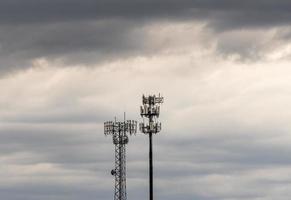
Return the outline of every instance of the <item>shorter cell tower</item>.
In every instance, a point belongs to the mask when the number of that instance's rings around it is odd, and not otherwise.
[[[163,97],[160,96],[160,93],[159,96],[151,95],[147,97],[146,98],[143,94],[142,99],[143,106],[140,109],[140,113],[143,118],[148,118],[148,123],[143,122],[139,124],[140,131],[145,134],[149,134],[149,200],[153,200],[153,170],[152,149],[152,135],[157,133],[161,131],[161,123],[157,122],[157,118],[159,117],[160,109],[160,104],[163,103]]]
[[[125,120],[125,116],[123,122],[111,121],[109,121],[104,123],[104,134],[107,135],[112,135],[113,139],[113,143],[115,146],[115,169],[111,170],[111,174],[116,177],[115,178],[114,200],[126,200],[127,198],[126,187],[126,148],[125,146],[128,142],[128,138],[127,133],[131,134],[136,134],[137,128],[137,122],[133,120]]]

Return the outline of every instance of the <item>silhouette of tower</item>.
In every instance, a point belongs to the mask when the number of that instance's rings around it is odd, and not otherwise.
[[[123,122],[111,121],[109,121],[104,123],[104,134],[107,135],[112,135],[113,139],[113,143],[115,146],[115,168],[111,170],[111,174],[116,177],[115,178],[114,200],[126,200],[127,198],[126,187],[126,143],[127,145],[129,139],[128,138],[127,134],[136,134],[137,128],[137,122],[133,120],[125,120],[125,116]]]
[[[157,133],[161,131],[161,124],[157,120],[159,116],[160,110],[160,104],[163,103],[163,97],[154,95],[146,97],[143,94],[142,101],[143,105],[140,108],[140,113],[143,118],[148,118],[148,122],[143,122],[139,124],[140,131],[145,134],[149,134],[149,200],[153,200],[153,174],[152,143],[152,135]]]

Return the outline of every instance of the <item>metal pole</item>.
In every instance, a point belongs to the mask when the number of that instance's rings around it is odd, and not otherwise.
[[[119,171],[120,169],[119,174],[119,189],[120,193],[119,196],[119,200],[122,200],[123,198],[123,191],[124,193],[123,189],[122,184],[123,175],[122,160],[123,159],[122,156],[122,146],[123,146],[121,142],[119,144]],[[121,133],[120,122],[119,124],[119,128],[118,126],[119,132],[119,141],[123,140],[122,139]]]
[[[145,117],[149,119],[149,120],[148,124],[144,122],[140,123],[140,129],[142,133],[150,135],[149,136],[149,200],[153,200],[153,162],[152,143],[152,138],[153,134],[157,134],[161,129],[161,124],[157,122],[157,118],[159,117],[159,112],[160,108],[159,104],[163,103],[163,97],[154,95],[146,97],[143,94],[142,98],[141,115],[143,118]]]
[[[152,144],[152,133],[153,135],[152,129],[149,133],[149,194],[150,200],[153,200],[153,161]],[[153,124],[153,117],[151,114],[149,117],[149,125],[152,126]],[[151,103],[149,106],[149,110],[152,110],[152,106]]]
[[[149,190],[149,195],[150,193],[149,199],[152,200],[153,200],[153,166],[152,151],[152,133],[149,133],[149,187],[150,185]]]

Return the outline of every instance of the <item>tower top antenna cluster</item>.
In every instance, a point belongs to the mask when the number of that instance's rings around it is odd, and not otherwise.
[[[128,138],[127,133],[131,134],[129,135],[136,134],[137,130],[136,128],[137,126],[137,122],[133,120],[128,120],[121,122],[119,122],[115,120],[116,121],[108,121],[104,123],[104,133],[107,137],[107,135],[112,135],[113,137],[113,143],[116,144],[127,144],[128,142]],[[119,139],[120,138],[122,139]]]
[[[159,117],[160,111],[160,104],[163,103],[164,98],[160,96],[160,93],[159,96],[151,95],[147,96],[143,95],[142,98],[142,104],[143,104],[140,108],[140,114],[144,119],[144,117],[149,119],[149,121],[150,122],[146,123],[143,122],[139,124],[140,131],[145,134],[153,133],[155,134],[161,131],[161,123],[157,122],[157,118]]]

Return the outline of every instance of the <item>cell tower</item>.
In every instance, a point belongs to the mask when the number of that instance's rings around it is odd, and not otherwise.
[[[161,131],[161,123],[157,122],[157,118],[159,117],[160,109],[160,104],[163,103],[163,97],[160,96],[160,93],[159,96],[152,95],[152,96],[145,97],[143,94],[142,98],[142,102],[143,104],[140,109],[140,113],[143,118],[148,118],[148,122],[146,123],[143,122],[139,124],[140,131],[145,134],[149,134],[149,200],[153,200],[153,170],[152,149],[152,135],[157,133]]]
[[[110,121],[104,123],[104,134],[107,135],[112,135],[113,139],[113,143],[115,146],[115,169],[111,169],[111,174],[116,177],[115,178],[114,200],[126,200],[127,198],[126,187],[126,148],[125,146],[128,142],[128,138],[127,133],[131,134],[136,134],[137,128],[137,122],[133,120],[125,120],[125,116],[123,121],[124,122]]]

